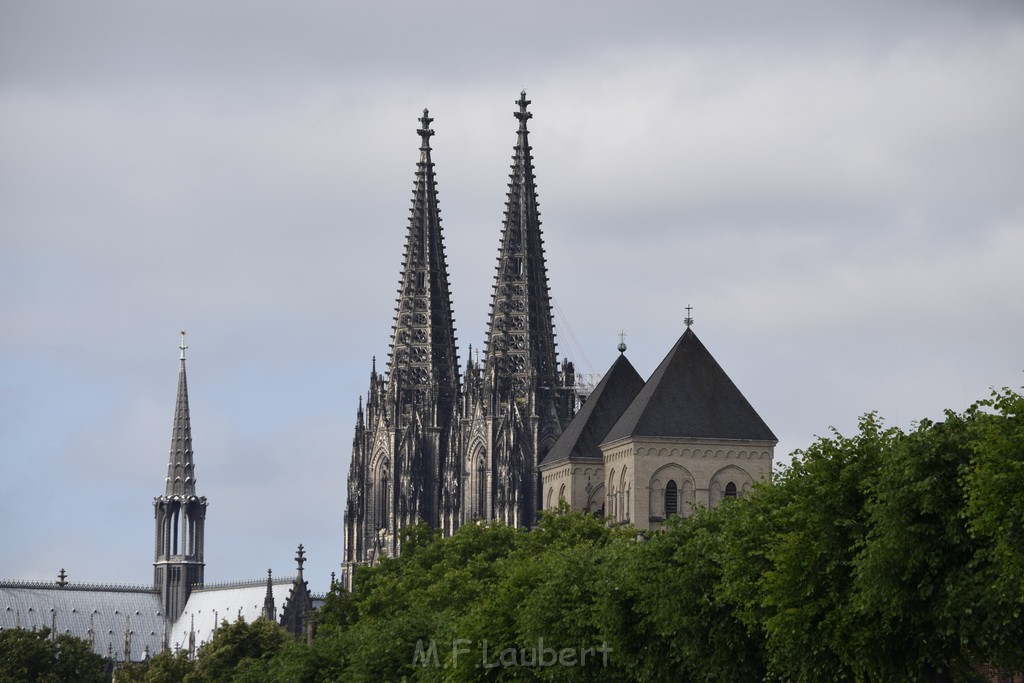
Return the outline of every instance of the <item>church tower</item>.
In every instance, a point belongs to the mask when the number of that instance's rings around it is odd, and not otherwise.
[[[172,621],[177,620],[183,610],[193,587],[202,587],[204,580],[204,529],[207,501],[205,497],[196,495],[196,490],[185,362],[185,332],[181,331],[180,360],[176,404],[173,423],[165,492],[154,499],[155,537],[154,586],[159,591],[165,617]]]
[[[458,499],[441,484],[453,479],[444,472],[458,462],[451,452],[455,444],[454,420],[460,392],[455,330],[430,141],[432,120],[424,109],[418,133],[421,138],[407,238],[386,376],[379,375],[374,360],[365,412],[360,399],[349,477],[348,501],[345,516],[345,565],[372,561],[381,556],[398,554],[399,530],[422,519],[435,528],[454,517]]]
[[[531,526],[540,507],[538,462],[544,457],[572,416],[574,407],[574,372],[571,362],[558,366],[552,312],[531,148],[528,139],[529,101],[522,92],[515,115],[519,122],[513,157],[486,340],[485,359],[482,365],[471,360],[467,367],[462,435],[464,452],[463,471],[462,522],[478,519],[496,519],[515,526]]]

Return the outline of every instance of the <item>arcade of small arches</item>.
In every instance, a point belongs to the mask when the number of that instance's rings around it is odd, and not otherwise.
[[[564,501],[574,509],[595,514],[607,514],[609,521],[622,524],[633,523],[643,528],[661,523],[673,516],[687,517],[699,506],[716,507],[725,499],[735,499],[749,492],[755,480],[747,470],[733,463],[726,464],[703,478],[695,477],[688,468],[677,462],[670,462],[659,467],[647,477],[641,496],[637,496],[634,487],[636,473],[629,463],[610,468],[604,477],[603,466],[587,467],[567,465],[546,473],[543,478],[545,509],[555,509]],[[755,452],[741,456],[759,459],[761,453]]]

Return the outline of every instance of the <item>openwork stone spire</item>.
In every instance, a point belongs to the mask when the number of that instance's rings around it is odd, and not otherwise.
[[[374,360],[365,408],[359,407],[349,477],[349,495],[345,515],[346,577],[355,564],[398,553],[401,529],[420,520],[438,526],[442,509],[441,492],[454,441],[453,426],[460,390],[454,321],[430,140],[434,134],[427,109],[419,120],[420,145],[386,377],[378,374]]]
[[[516,103],[519,108],[514,114],[519,124],[504,215],[503,229],[491,309],[486,350],[486,371],[497,378],[499,396],[525,397],[530,385],[553,388],[558,374],[555,339],[534,171],[527,122],[533,115],[526,109],[530,103],[524,90]]]
[[[398,295],[397,310],[392,337],[389,376],[399,394],[398,401],[423,403],[428,388],[435,387],[441,401],[450,404],[457,390],[458,372],[454,323],[434,171],[429,140],[435,133],[428,127],[433,120],[425,108],[417,131],[421,138],[420,157],[417,166],[408,233]]]

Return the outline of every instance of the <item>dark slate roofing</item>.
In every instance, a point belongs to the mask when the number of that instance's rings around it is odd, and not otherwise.
[[[777,441],[776,437],[689,327],[683,334],[618,421],[607,434],[603,443],[629,437],[709,438],[768,441]]]
[[[624,355],[620,355],[615,361],[587,400],[542,461],[542,466],[571,458],[586,458],[601,459],[600,445],[611,428],[641,390],[644,385],[643,379]]]

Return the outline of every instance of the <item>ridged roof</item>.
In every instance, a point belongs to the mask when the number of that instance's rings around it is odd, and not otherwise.
[[[773,433],[691,329],[688,327],[602,442],[607,443],[626,437],[710,438],[778,442]]]
[[[68,584],[64,587],[33,582],[4,582],[0,587],[0,629],[21,628],[25,629],[52,628],[55,624],[58,634],[68,634],[88,640],[92,628],[93,651],[105,657],[111,652],[120,662],[125,659],[126,631],[131,631],[129,659],[135,661],[143,659],[146,649],[152,656],[161,650],[163,639],[164,622],[158,592],[152,588],[103,586]]]
[[[188,648],[190,633],[193,627],[196,633],[195,644],[197,648],[211,639],[223,619],[232,624],[240,617],[250,624],[262,615],[268,585],[264,579],[193,590],[181,615],[170,630],[169,645],[172,649],[176,647]],[[295,577],[274,577],[271,582],[276,611],[279,618],[294,581]]]
[[[541,463],[542,466],[578,458],[601,460],[600,444],[621,415],[630,405],[644,386],[644,381],[625,355],[619,355],[607,372]]]

